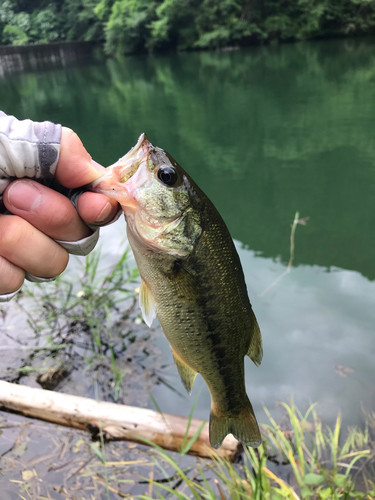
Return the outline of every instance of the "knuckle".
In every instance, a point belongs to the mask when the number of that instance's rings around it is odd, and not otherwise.
[[[62,127],[62,132],[64,136],[64,140],[65,139],[69,141],[73,141],[78,137],[76,133],[71,129],[67,127]]]
[[[12,264],[4,258],[0,256],[0,294],[4,294],[13,292],[19,289],[22,285],[24,281],[25,276],[25,272],[23,270]]]
[[[67,203],[61,203],[49,211],[48,217],[48,221],[44,221],[49,224],[47,225],[57,231],[63,230],[71,226],[75,221],[77,214],[72,204],[67,200]]]
[[[69,149],[70,155],[75,154],[80,151],[83,147],[81,139],[79,137],[76,132],[69,128],[63,127],[63,137],[65,145],[67,145]]]
[[[51,251],[49,256],[50,260],[50,264],[46,270],[47,274],[42,277],[51,277],[56,276],[62,273],[66,268],[68,264],[69,260],[69,255],[66,250],[56,243],[52,252]]]
[[[23,246],[25,235],[25,221],[19,217],[10,215],[1,217],[0,222],[0,251],[2,254],[10,252],[13,252],[14,248]]]
[[[62,273],[65,269],[69,260],[69,255],[66,250],[47,236],[41,233],[21,218],[13,215],[0,215],[0,260],[10,261],[9,266],[20,271],[12,273],[18,284],[16,289],[21,285],[24,278],[24,269],[35,275],[42,277],[52,277]],[[5,281],[0,267],[0,285]],[[12,281],[12,286],[14,291],[14,281]],[[3,270],[5,265],[3,261]],[[11,272],[9,268],[7,273]]]

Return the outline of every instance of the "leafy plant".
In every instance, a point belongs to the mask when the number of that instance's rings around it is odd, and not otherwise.
[[[4,29],[3,30],[3,39],[9,43],[13,45],[22,45],[27,43],[29,39],[29,38],[25,32],[17,26],[13,25],[6,25]]]
[[[107,53],[118,54],[142,50],[145,46],[149,35],[149,25],[155,15],[156,0],[116,0],[112,7],[105,29],[106,40],[105,45],[105,49]]]

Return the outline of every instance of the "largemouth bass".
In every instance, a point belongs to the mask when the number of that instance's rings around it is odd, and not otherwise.
[[[251,403],[246,393],[244,373],[244,356],[248,355],[257,366],[262,362],[262,343],[260,331],[249,300],[241,264],[227,227],[213,204],[175,160],[163,150],[152,145],[143,133],[135,147],[90,186],[91,190],[113,197],[121,204],[126,218],[128,239],[134,253],[141,278],[140,305],[145,322],[150,326],[156,316],[171,347],[175,364],[186,389],[190,394],[197,372],[203,377],[211,393],[211,408],[209,428],[210,444],[217,449],[229,432],[244,444],[256,447],[261,443],[261,436]]]

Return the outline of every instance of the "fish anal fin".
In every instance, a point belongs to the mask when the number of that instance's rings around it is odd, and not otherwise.
[[[262,339],[260,329],[257,320],[253,311],[251,309],[251,319],[252,323],[251,328],[251,338],[249,347],[247,353],[246,353],[256,366],[260,365],[262,360],[263,354]]]
[[[235,438],[243,444],[256,448],[260,445],[262,440],[258,425],[249,399],[247,397],[243,409],[236,415],[231,415],[227,413],[220,413],[213,404],[211,408],[209,427],[209,435],[210,443],[213,448],[217,449],[221,446],[223,441],[228,434],[232,434]]]
[[[139,296],[139,300],[140,306],[142,313],[143,318],[146,324],[151,328],[152,323],[156,316],[156,304],[153,297],[149,287],[145,280],[142,278],[140,287]]]
[[[171,347],[172,352],[174,361],[183,384],[188,393],[191,394],[193,386],[197,373],[197,372],[190,367]]]

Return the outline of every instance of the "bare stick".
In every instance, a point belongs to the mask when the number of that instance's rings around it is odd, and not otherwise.
[[[153,410],[105,402],[96,401],[88,398],[69,395],[0,381],[0,409],[15,411],[27,416],[66,426],[97,433],[101,429],[106,439],[113,440],[126,440],[142,443],[142,437],[166,449],[176,451],[181,449],[189,422],[189,418],[168,414],[161,414]],[[190,450],[190,454],[211,458],[213,451],[209,444],[208,425],[207,422]],[[220,449],[215,452],[219,455],[233,460],[239,449],[239,444],[235,438],[228,435]],[[187,441],[192,438],[204,421],[197,419],[191,419],[187,437]]]
[[[295,243],[294,240],[297,224],[301,223],[301,220],[299,218],[299,212],[297,211],[295,215],[293,223],[291,227],[290,242],[290,258],[287,267],[284,272],[280,275],[264,290],[257,296],[262,297],[271,289],[286,275],[290,272],[294,258]]]

